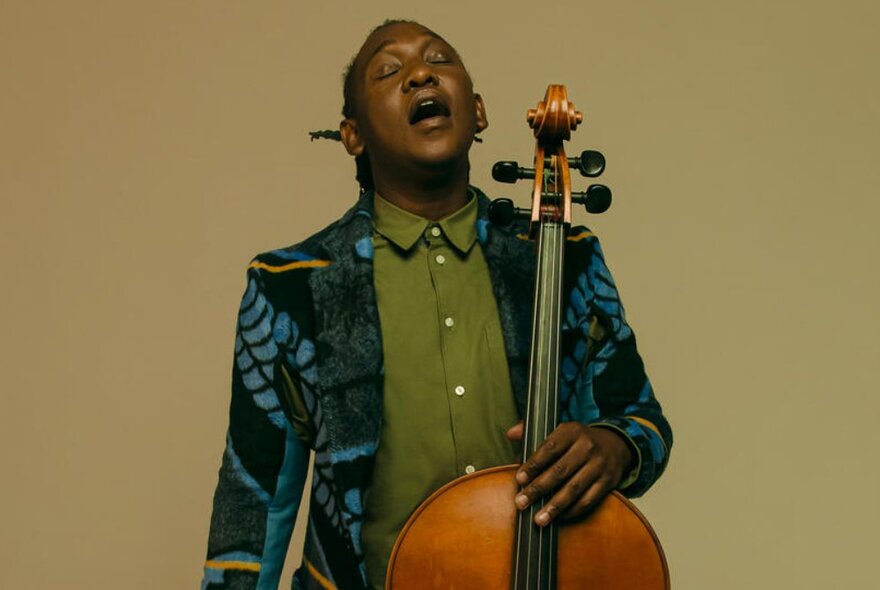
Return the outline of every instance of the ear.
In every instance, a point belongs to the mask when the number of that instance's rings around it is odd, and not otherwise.
[[[476,132],[478,133],[484,131],[488,126],[488,121],[485,107],[481,94],[475,93],[476,125]]]
[[[341,140],[344,145],[347,152],[353,156],[360,156],[365,150],[363,140],[360,134],[356,120],[347,117],[340,122],[340,130]]]

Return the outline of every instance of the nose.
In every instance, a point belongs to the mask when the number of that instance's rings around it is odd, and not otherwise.
[[[430,85],[435,85],[439,82],[436,73],[431,65],[423,61],[419,61],[410,68],[404,82],[405,87],[405,91],[411,89],[418,88]]]

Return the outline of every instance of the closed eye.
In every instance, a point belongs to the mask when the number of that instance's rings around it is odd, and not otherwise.
[[[426,62],[435,64],[440,63],[438,64],[452,63],[453,59],[447,54],[443,52],[433,52],[426,57]]]
[[[384,64],[378,68],[377,68],[375,76],[378,79],[382,79],[391,76],[399,71],[400,66],[396,64]]]

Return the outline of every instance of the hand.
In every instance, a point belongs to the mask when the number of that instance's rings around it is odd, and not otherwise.
[[[558,518],[573,519],[582,516],[619,483],[633,459],[631,450],[621,435],[608,428],[589,426],[575,422],[567,422],[558,426],[547,438],[538,450],[529,457],[517,473],[516,480],[523,488],[515,499],[517,509],[522,510],[543,497],[553,494],[534,518],[537,525],[545,526]],[[507,431],[508,438],[517,442],[523,438],[523,422],[519,423]]]

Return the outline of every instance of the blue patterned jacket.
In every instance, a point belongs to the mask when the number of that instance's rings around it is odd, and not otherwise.
[[[302,393],[315,430],[313,479],[303,562],[294,577],[294,589],[366,589],[361,533],[364,500],[378,443],[382,416],[382,349],[372,270],[372,193],[366,193],[340,220],[298,245],[261,254],[249,265],[246,291],[241,302],[235,346],[229,428],[215,495],[202,589],[276,590],[306,478],[309,453],[293,430],[281,380],[285,371]],[[612,279],[595,236],[582,226],[570,232],[566,252],[561,409],[562,419],[605,424],[627,434],[641,461],[637,479],[623,491],[631,497],[645,493],[665,468],[673,436],[647,378]],[[477,232],[490,272],[499,312],[514,394],[522,412],[527,386],[535,258],[535,244],[518,236],[521,227],[500,228],[487,223],[488,199],[474,188],[479,200]],[[597,319],[605,336],[592,342],[590,326]]]

